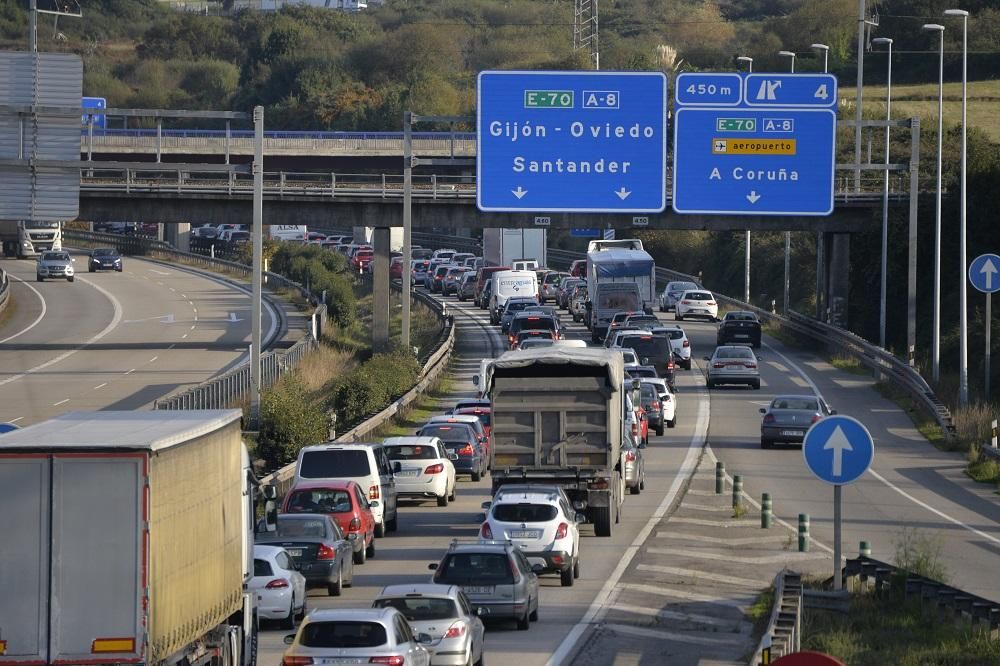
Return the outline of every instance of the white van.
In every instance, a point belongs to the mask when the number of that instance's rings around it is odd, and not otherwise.
[[[376,524],[375,537],[383,537],[387,531],[397,531],[397,493],[394,472],[402,468],[399,462],[392,464],[382,443],[350,443],[328,442],[323,444],[303,447],[299,452],[296,465],[294,482],[333,479],[347,479],[356,481],[368,498]]]
[[[494,325],[498,324],[507,300],[512,297],[529,297],[538,298],[538,275],[533,271],[512,271],[500,271],[492,274],[492,291],[489,305],[491,321]]]

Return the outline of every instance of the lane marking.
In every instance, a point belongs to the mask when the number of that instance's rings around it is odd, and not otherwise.
[[[656,538],[670,539],[676,539],[688,541],[695,541],[713,544],[723,545],[738,546],[770,543],[787,542],[790,538],[786,536],[775,535],[748,537],[715,537],[707,535],[679,533],[673,533],[666,531],[659,531],[655,534]]]
[[[135,370],[135,368],[133,368],[123,373],[124,375],[128,375],[134,372]]]
[[[189,330],[194,330],[196,326],[195,325],[191,325]],[[186,337],[186,336],[187,335],[183,336]]]
[[[751,595],[742,597],[711,595],[673,588],[635,583],[626,583],[621,586],[622,590],[630,590],[635,592],[705,603],[728,606],[741,610],[753,603],[755,596]]]
[[[614,603],[610,609],[625,613],[678,621],[687,622],[717,627],[731,627],[744,623],[742,618],[722,619],[705,615],[672,611],[664,609],[651,608],[626,604]]]
[[[169,287],[169,290],[172,292],[176,293],[178,291],[175,288],[171,287]]]
[[[47,310],[46,302],[40,291],[26,281],[18,277],[12,275],[8,272],[8,277],[13,279],[21,283],[36,295],[39,299],[41,303],[41,311],[35,320],[20,331],[3,339],[0,339],[0,345],[14,339],[26,333],[36,326],[43,318],[46,314]]]
[[[181,338],[184,339],[188,337],[188,334],[186,333],[182,335]]]
[[[709,637],[702,637],[652,629],[648,629],[619,624],[610,623],[603,626],[616,632],[638,636],[658,639],[664,641],[670,641],[703,645],[731,645],[735,646],[744,644],[744,639],[723,638],[715,636]]]
[[[545,666],[556,666],[563,663],[570,658],[584,632],[590,628],[609,601],[622,576],[639,550],[666,513],[678,494],[683,484],[696,467],[700,452],[704,449],[710,417],[710,403],[707,391],[701,384],[697,393],[699,400],[695,428],[684,459],[667,493],[645,525],[625,551],[621,560],[588,608],[584,616],[570,631],[547,661]]]
[[[158,356],[154,356],[147,362],[151,363],[155,362],[158,358]]]
[[[8,384],[40,371],[62,361],[83,349],[103,338],[119,325],[122,317],[122,306],[116,297],[105,289],[94,283],[81,277],[80,281],[96,289],[112,302],[114,313],[112,319],[105,328],[82,344],[28,370],[0,381],[0,386]]]
[[[58,406],[63,404],[70,401],[68,400],[70,399],[64,399],[60,401],[55,403],[54,402],[52,406]]]
[[[762,585],[766,585],[766,581],[745,578],[696,569],[670,566],[666,565],[638,564],[636,569],[643,572],[657,574],[672,575],[687,579],[697,579],[699,583],[705,580],[745,587],[755,590],[761,589]]]
[[[107,382],[106,382],[94,387],[94,390],[97,390],[107,386]]]
[[[673,555],[692,558],[719,561],[730,561],[748,564],[764,564],[821,558],[826,559],[828,555],[821,553],[800,553],[796,551],[785,551],[774,555],[758,556],[743,556],[688,548],[666,547],[648,547],[645,552],[654,554]]]
[[[18,417],[10,420],[9,423],[15,423],[23,419],[25,417]]]
[[[717,526],[727,528],[750,527],[754,527],[759,525],[759,521],[750,519],[742,520],[737,519],[721,521],[717,520],[674,516],[667,520],[668,524],[675,523],[713,527]]]
[[[685,502],[681,504],[682,508],[700,511],[719,512],[728,512],[732,513],[733,510],[731,506],[719,506],[690,502]]]

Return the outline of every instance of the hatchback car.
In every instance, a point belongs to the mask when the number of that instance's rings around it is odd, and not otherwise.
[[[460,587],[452,585],[420,584],[398,584],[384,587],[372,604],[374,608],[394,608],[404,615],[415,633],[428,634],[432,640],[424,645],[431,651],[431,666],[466,666],[470,664],[481,665],[484,661],[484,626],[479,616],[488,614],[488,609],[482,608],[475,610]]]
[[[66,279],[69,283],[74,281],[74,273],[73,262],[75,261],[67,252],[61,251],[45,251],[39,257],[37,261],[36,272],[36,281],[43,282],[46,278],[55,279]]]
[[[434,572],[431,583],[460,586],[476,609],[481,607],[489,609],[489,618],[515,619],[519,630],[528,630],[532,621],[538,620],[539,596],[539,585],[537,575],[521,550],[509,541],[493,541],[459,542],[452,542],[441,561],[428,565]]]
[[[574,322],[583,322],[587,312],[588,290],[585,282],[573,287],[570,297],[568,309],[572,316]]]
[[[558,320],[540,313],[526,312],[521,312],[512,319],[507,332],[508,336],[508,341],[512,349],[520,333],[531,330],[545,331],[550,334],[553,340],[559,340],[562,336],[562,329]]]
[[[255,536],[255,543],[279,546],[287,551],[294,560],[308,587],[325,587],[329,596],[339,596],[345,586],[350,587],[353,583],[352,541],[346,538],[330,515],[318,512],[313,514],[299,513],[278,515],[275,531],[258,532]]]
[[[483,423],[479,416],[471,414],[460,414],[453,412],[450,414],[444,414],[431,417],[427,422],[429,424],[440,423],[457,424],[464,423],[472,427],[484,449],[484,454],[489,458],[490,440],[489,433]]]
[[[383,442],[390,460],[400,463],[401,469],[395,473],[397,488],[397,495],[401,498],[435,498],[439,506],[447,506],[450,501],[455,499],[456,474],[453,459],[457,458],[457,454],[447,452],[441,439],[429,437],[390,437]]]
[[[539,305],[534,297],[514,297],[508,299],[505,305],[504,310],[500,318],[500,322],[501,333],[507,333],[511,322],[515,316],[530,307]]]
[[[443,423],[439,422],[426,424],[414,434],[423,437],[439,437],[444,443],[445,449],[450,453],[456,453],[458,458],[451,458],[457,474],[468,474],[474,482],[479,481],[486,472],[489,463],[484,446],[479,435],[469,423]]]
[[[375,521],[364,492],[357,482],[349,480],[331,480],[307,483],[301,482],[295,485],[286,496],[282,504],[282,511],[286,513],[324,513],[336,522],[341,532],[351,541],[354,564],[363,564],[367,558],[375,555]]]
[[[676,362],[685,370],[691,370],[691,345],[685,331],[678,325],[671,326],[660,326],[650,329],[654,335],[664,335],[669,338]]]
[[[696,283],[688,281],[673,281],[667,283],[659,298],[659,308],[661,312],[667,312],[675,309],[676,303],[686,291],[698,290],[699,286]]]
[[[529,348],[537,342],[552,344],[555,342],[552,331],[533,329],[521,331],[513,341],[511,345],[511,350],[521,350]]]
[[[443,293],[446,278],[450,270],[454,268],[450,263],[446,264],[439,264],[434,270],[430,282],[430,290],[433,292]]]
[[[427,260],[420,259],[422,260],[413,260],[411,263],[411,284],[415,285],[424,285],[427,271],[430,262]]]
[[[564,309],[568,309],[571,295],[575,287],[586,283],[582,280],[572,277],[564,277],[560,282],[556,289],[556,301],[558,306]]]
[[[543,304],[548,300],[555,300],[557,296],[557,289],[561,280],[570,277],[568,273],[556,271],[547,271],[539,281],[539,303]]]
[[[462,279],[467,270],[464,266],[451,265],[448,269],[443,278],[441,286],[442,295],[446,296],[453,293],[457,295]]]
[[[309,664],[390,664],[394,666],[431,666],[431,652],[423,646],[433,640],[426,634],[414,634],[404,615],[394,608],[381,608],[354,609],[348,608],[315,610],[306,617],[296,634],[287,635],[284,642],[289,646],[283,654],[281,666],[305,666]]]
[[[254,565],[254,573],[247,587],[256,593],[256,609],[261,620],[277,620],[282,628],[289,629],[294,628],[295,618],[304,616],[306,609],[306,579],[299,571],[293,559],[285,549],[279,546],[255,544],[253,549]]]
[[[462,274],[461,281],[458,287],[456,294],[459,301],[463,301],[473,298],[475,294],[477,286],[477,271],[472,271],[467,269],[465,273]]]
[[[642,449],[647,445],[641,441],[637,444],[629,432],[624,434],[622,441],[622,463],[625,471],[624,476],[625,485],[631,494],[638,495],[644,488],[644,458]]]
[[[823,399],[814,395],[782,395],[773,399],[768,407],[759,410],[762,415],[761,432],[761,449],[768,449],[777,443],[801,443],[807,430],[816,422],[828,416],[836,414],[836,410],[831,410]]]
[[[88,263],[88,272],[95,272],[101,270],[113,270],[117,272],[122,272],[123,268],[121,256],[115,248],[96,248],[90,252]]]
[[[641,382],[643,393],[643,406],[646,411],[651,423],[655,427],[658,436],[662,436],[664,426],[671,428],[676,427],[676,411],[677,403],[676,396],[665,381],[660,378],[641,378]],[[655,393],[655,399],[647,403],[646,398],[647,394],[645,389],[647,385],[652,388]],[[659,412],[658,424],[655,416]]]
[[[692,318],[704,318],[710,321],[716,321],[718,313],[718,305],[712,293],[704,290],[692,290],[684,292],[676,304],[674,317],[676,321],[682,321],[685,317]]]
[[[731,345],[717,347],[713,355],[704,359],[708,362],[707,385],[709,389],[725,384],[745,384],[754,389],[760,389],[760,374],[757,359],[750,347]]]
[[[514,488],[505,486],[493,499],[482,504],[483,509],[487,511],[486,518],[480,529],[480,537],[488,540],[497,539],[510,541],[519,548],[537,573],[559,573],[562,586],[572,586],[580,571],[579,524],[586,521],[586,515],[576,512],[564,493],[559,493],[556,486],[527,485]]]

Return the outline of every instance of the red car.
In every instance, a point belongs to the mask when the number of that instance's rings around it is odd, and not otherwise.
[[[479,406],[459,408],[452,412],[458,415],[473,415],[478,417],[487,436],[489,442],[492,444],[491,433],[492,429],[491,410],[491,406]]]
[[[351,260],[352,266],[355,271],[362,272],[368,271],[373,261],[374,255],[373,251],[359,250]]]
[[[390,273],[390,279],[394,280],[397,279],[401,280],[402,278],[403,261],[401,256],[391,258],[389,271]]]
[[[352,543],[353,549],[353,560],[355,564],[363,564],[367,558],[374,556],[375,521],[365,494],[357,482],[350,480],[331,480],[296,484],[286,496],[281,509],[281,513],[313,513],[326,514],[332,518]]]
[[[580,259],[572,262],[570,270],[570,275],[577,278],[586,278],[587,260],[585,259]]]

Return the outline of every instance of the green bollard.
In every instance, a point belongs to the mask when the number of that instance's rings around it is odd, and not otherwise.
[[[732,505],[734,509],[740,507],[742,504],[742,494],[743,484],[741,475],[733,475]]]
[[[724,494],[725,478],[725,467],[723,461],[719,461],[716,463],[715,478],[715,494]]]
[[[870,558],[871,556],[871,549],[870,542],[866,541],[860,541],[859,554],[861,557]]]
[[[769,529],[772,524],[772,520],[773,516],[772,511],[772,501],[769,493],[762,493],[761,510],[761,529]]]
[[[798,552],[808,552],[809,548],[809,514],[800,513],[798,519]]]

